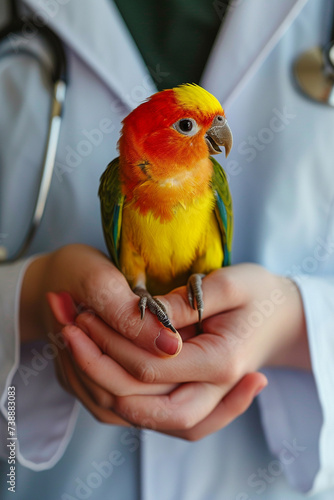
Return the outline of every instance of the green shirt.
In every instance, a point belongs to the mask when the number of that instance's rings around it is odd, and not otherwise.
[[[172,87],[184,83],[199,83],[204,67],[225,13],[228,1],[217,0],[114,0],[126,24],[159,90]]]

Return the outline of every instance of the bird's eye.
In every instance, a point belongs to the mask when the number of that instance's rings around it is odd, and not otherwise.
[[[180,133],[184,135],[191,136],[195,135],[198,131],[199,127],[195,120],[191,118],[182,118],[175,123],[173,124],[173,128]]]
[[[187,119],[184,119],[179,122],[179,127],[182,132],[187,133],[191,131],[193,127],[193,124],[191,120]]]

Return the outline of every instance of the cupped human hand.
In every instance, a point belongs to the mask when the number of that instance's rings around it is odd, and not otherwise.
[[[67,294],[65,317],[66,322],[73,321],[79,310],[87,309],[100,316],[107,324],[121,335],[131,340],[136,345],[158,356],[169,356],[178,354],[182,346],[181,336],[165,329],[153,315],[147,313],[141,321],[138,305],[138,298],[132,291],[123,275],[102,252],[86,245],[72,244],[61,248],[49,254],[43,255],[32,261],[25,273],[21,293],[20,324],[22,341],[29,341],[45,337],[47,332],[57,327],[46,298],[48,292],[52,302],[52,293],[63,293]],[[159,338],[160,342],[155,341]]]
[[[171,392],[177,384],[146,384],[137,380],[124,369],[109,357],[104,355],[83,331],[71,324],[67,329],[71,331],[70,342],[68,338],[68,333],[62,338],[63,342],[59,343],[58,337],[58,354],[55,360],[56,373],[59,381],[63,388],[75,396],[95,417],[99,422],[127,426],[132,424],[122,418],[113,411],[117,396],[145,394],[162,394]],[[59,294],[49,294],[48,298],[52,312],[60,324],[68,324],[74,311],[73,302],[68,293],[63,292]],[[86,313],[86,321],[92,320],[96,317],[93,312]]]
[[[85,245],[68,245],[54,252],[38,257],[31,262],[25,273],[22,285],[20,305],[20,329],[22,343],[40,339],[54,340],[54,336],[49,333],[59,333],[62,326],[73,322],[81,310],[89,310],[92,315],[98,314],[118,335],[131,340],[132,344],[148,350],[157,357],[175,355],[181,350],[182,342],[180,335],[165,330],[155,317],[150,314],[145,314],[145,319],[141,321],[138,306],[138,298],[130,289],[124,277],[100,251]],[[58,353],[55,362],[58,377],[64,388],[75,395],[98,420],[105,422],[124,425],[128,425],[126,421],[113,413],[112,409],[115,395],[169,392],[176,385],[166,384],[157,385],[154,389],[137,380],[115,362],[110,366],[111,360],[105,378],[107,390],[93,378],[85,373],[85,369],[79,366],[70,351],[71,346],[68,342]],[[158,350],[155,338],[165,335],[164,345],[165,351]],[[100,373],[104,363],[97,363],[95,369],[98,381],[101,380]]]
[[[196,425],[190,427],[189,408],[176,402],[178,383],[145,383],[136,379],[102,350],[103,337],[108,344],[108,336],[114,335],[113,343],[123,339],[99,318],[87,312],[80,315],[76,320],[77,324],[71,324],[63,327],[63,333],[68,349],[59,356],[58,363],[61,369],[58,375],[64,388],[75,395],[100,422],[121,425],[137,425],[187,439],[198,439],[228,424],[246,410],[260,390],[266,385],[266,378],[260,373],[247,374],[224,398],[213,412]],[[210,385],[198,383],[192,384],[199,406],[210,404]],[[101,335],[101,348],[96,345],[89,334],[90,328],[97,336]],[[125,409],[124,418],[119,414],[119,410],[127,400],[131,408],[130,412]],[[169,422],[175,420],[169,413],[175,409],[176,421],[169,430]],[[168,409],[162,406],[163,398],[168,398]],[[148,412],[145,413],[145,404],[148,403]],[[59,297],[60,303],[64,297]],[[168,359],[162,360],[168,364]],[[141,349],[142,354],[147,352]]]
[[[152,384],[174,383],[178,385],[168,394],[144,395],[120,395],[114,399],[113,410],[131,424],[147,427],[188,439],[197,439],[226,425],[248,408],[255,396],[266,384],[266,378],[256,370],[269,365],[286,365],[309,369],[310,364],[304,314],[301,297],[296,286],[292,281],[275,275],[256,265],[244,264],[219,270],[207,276],[203,282],[205,305],[203,327],[203,334],[196,336],[194,324],[197,319],[196,313],[188,307],[185,288],[181,288],[161,298],[167,308],[169,316],[184,337],[183,349],[178,356],[170,359],[159,359],[151,353],[145,351],[114,332],[99,318],[83,314],[76,319],[77,325],[65,328],[64,335],[73,347],[76,359],[88,359],[88,344],[94,345],[98,356],[102,355],[119,364],[130,374],[143,383]],[[86,332],[87,349],[80,349],[75,339]],[[92,372],[92,365],[86,365],[86,372]]]

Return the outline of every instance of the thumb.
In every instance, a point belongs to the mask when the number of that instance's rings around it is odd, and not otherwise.
[[[163,327],[153,315],[148,311],[145,316],[146,320],[141,321],[138,306],[136,311],[128,311],[129,314],[120,314],[119,317],[110,315],[110,323],[118,323],[120,329],[118,333],[125,333],[124,337],[131,339],[133,343],[153,353],[164,357],[178,355],[182,347],[182,340],[178,332],[175,333]],[[65,325],[79,321],[79,325],[99,344],[103,343],[109,333],[114,332],[114,329],[109,328],[106,324],[101,328],[102,322],[93,314],[81,314],[71,296],[68,292],[60,292],[60,293],[48,292],[47,298],[50,308],[55,318],[61,325]],[[138,302],[136,295],[134,300]]]
[[[164,329],[156,317],[147,311],[142,321],[138,304],[139,298],[132,291],[124,276],[111,262],[105,255],[93,248],[85,245],[68,245],[53,254],[51,262],[52,273],[46,284],[48,291],[65,291],[69,293],[47,296],[51,309],[62,325],[73,321],[81,310],[87,310],[98,316],[118,334],[131,341],[134,345],[139,346],[156,355],[164,353],[165,356],[176,355],[180,350],[182,343],[180,335]]]

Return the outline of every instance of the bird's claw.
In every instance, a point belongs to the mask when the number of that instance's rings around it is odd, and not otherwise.
[[[203,294],[202,287],[202,280],[205,275],[203,274],[193,274],[188,278],[187,288],[187,292],[188,300],[190,304],[193,309],[198,311],[198,319],[199,327],[201,330],[201,325],[204,308]]]
[[[174,327],[169,319],[166,308],[159,299],[153,298],[145,288],[141,287],[137,287],[133,290],[136,295],[140,297],[139,303],[139,307],[141,314],[141,319],[143,319],[145,315],[146,308],[148,308],[152,314],[154,314],[163,325],[164,326],[172,331],[172,332],[177,333],[177,331]]]
[[[145,315],[145,311],[147,306],[147,297],[145,296],[141,296],[139,302],[139,307],[141,315],[141,320],[143,320]]]

